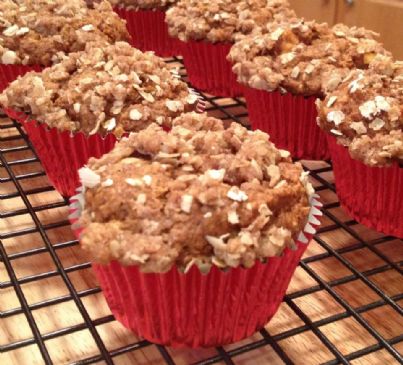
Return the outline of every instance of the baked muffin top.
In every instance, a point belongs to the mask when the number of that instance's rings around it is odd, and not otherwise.
[[[86,51],[71,54],[61,62],[38,73],[31,72],[13,82],[9,86],[0,96],[0,102],[4,107],[26,112],[33,119],[61,130],[78,131],[91,135],[97,133],[113,133],[118,136],[131,131],[139,131],[154,122],[169,128],[173,118],[186,111],[193,110],[199,98],[190,92],[186,84],[174,75],[165,62],[151,52],[144,53],[123,42],[118,42],[113,45],[105,44],[99,47],[94,44],[88,45]]]
[[[178,1],[179,0],[107,0],[114,6],[125,7],[125,8],[138,10],[136,9],[165,9],[167,8]]]
[[[350,28],[341,24],[331,28],[326,23],[320,24],[314,21],[306,21],[296,18],[282,23],[272,23],[268,25],[268,33],[254,36],[249,36],[238,42],[233,46],[229,55],[229,60],[234,64],[233,70],[237,75],[240,82],[256,89],[271,91],[275,90],[286,91],[296,94],[322,96],[324,92],[333,90],[341,81],[351,68],[367,68],[376,54],[389,54],[374,38],[375,34],[362,28]]]
[[[22,64],[26,65],[37,64],[47,67],[69,53],[84,50],[86,43],[97,41],[104,41],[110,43],[121,40],[129,40],[131,36],[127,33],[125,22],[114,13],[110,4],[106,1],[94,4],[93,8],[88,8],[84,0],[17,0],[1,0],[0,5],[0,62],[4,64]]]
[[[166,21],[168,24],[170,35],[183,41],[192,40],[205,40],[211,42],[233,42],[241,38],[245,35],[257,32],[266,27],[267,23],[278,20],[295,16],[294,11],[290,9],[290,6],[287,0],[179,0],[176,4],[169,9],[166,14]]]
[[[318,101],[318,121],[321,128],[334,135],[341,144],[347,146],[352,157],[361,161],[370,166],[384,166],[396,162],[403,162],[403,62],[393,62],[390,58],[377,56],[376,63],[373,62],[368,70],[352,70],[336,90],[328,94],[324,101]]]
[[[251,268],[257,260],[281,254],[286,246],[291,246],[307,222],[309,210],[309,195],[314,192],[300,163],[293,163],[287,151],[279,150],[268,140],[268,135],[259,131],[252,132],[234,122],[225,129],[223,122],[205,114],[187,113],[174,120],[172,130],[167,132],[155,124],[122,140],[111,152],[98,159],[90,159],[88,166],[81,169],[79,174],[85,190],[85,208],[80,219],[80,226],[84,228],[81,238],[82,247],[91,253],[94,261],[105,263],[115,259],[126,265],[138,265],[143,272],[165,272],[175,265],[186,272],[194,263],[204,271],[215,265],[221,268],[242,266]]]

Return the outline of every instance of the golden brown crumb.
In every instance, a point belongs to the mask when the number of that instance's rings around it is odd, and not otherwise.
[[[113,133],[118,136],[131,131],[138,131],[155,122],[169,128],[173,118],[186,111],[194,110],[198,97],[190,92],[186,84],[174,76],[162,59],[149,52],[144,53],[123,42],[100,47],[90,44],[85,52],[72,53],[62,62],[44,70],[40,73],[30,73],[15,81],[0,95],[0,102],[3,106],[28,113],[34,119],[62,130],[81,131],[86,134]]]
[[[184,270],[195,264],[201,268],[213,265],[220,267],[253,266],[256,260],[281,254],[285,247],[290,246],[307,221],[309,209],[309,196],[313,191],[300,164],[292,162],[287,151],[278,150],[268,139],[268,135],[259,131],[252,132],[233,122],[227,129],[222,122],[205,114],[187,113],[175,120],[171,131],[167,132],[155,125],[124,139],[108,154],[97,160],[92,158],[87,167],[80,170],[81,181],[85,187],[85,209],[80,221],[84,229],[81,241],[83,248],[90,251],[94,260],[102,263],[117,260],[126,265],[138,265],[143,272],[165,272],[175,265]]]
[[[351,69],[359,68],[366,69],[374,59],[375,54],[390,55],[374,38],[374,34],[362,28],[350,28],[346,26],[338,25],[330,29],[326,23],[320,24],[314,21],[306,22],[301,19],[294,19],[281,23],[273,23],[268,26],[268,33],[254,36],[249,36],[235,44],[232,48],[228,59],[234,64],[233,70],[237,75],[240,82],[256,89],[288,91],[295,94],[323,96],[323,93],[333,90]]]

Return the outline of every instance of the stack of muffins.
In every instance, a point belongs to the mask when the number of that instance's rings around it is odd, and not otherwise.
[[[263,326],[275,314],[297,265],[319,223],[320,205],[302,165],[291,158],[332,159],[340,202],[359,221],[388,234],[403,237],[401,196],[403,187],[402,161],[403,157],[403,68],[367,29],[307,22],[298,18],[286,0],[185,0],[171,1],[109,0],[118,14],[126,19],[130,35],[105,1],[56,2],[25,0],[17,2],[8,0],[0,5],[0,57],[4,64],[51,66],[16,79],[0,96],[0,102],[8,114],[23,124],[56,190],[69,197],[81,186],[71,201],[71,221],[84,249],[92,254],[95,271],[112,312],[121,323],[147,339],[162,344],[193,347],[222,345],[245,338]],[[143,50],[152,50],[161,55],[183,54],[191,83],[207,92],[229,96],[245,95],[253,131],[234,123],[229,125],[196,110],[199,100],[161,58]],[[31,21],[40,8],[47,14],[41,23]]]

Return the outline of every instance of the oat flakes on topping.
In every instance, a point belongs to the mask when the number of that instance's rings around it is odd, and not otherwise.
[[[271,22],[291,17],[296,17],[294,11],[290,9],[290,6],[287,0],[179,0],[176,4],[169,9],[166,14],[166,18],[171,36],[178,38],[183,41],[192,40],[205,40],[211,42],[233,42],[241,38],[246,35],[261,31],[265,31],[267,24]]]
[[[314,192],[301,166],[276,148],[268,139],[268,135],[259,131],[251,132],[235,122],[225,128],[223,122],[205,114],[187,113],[174,120],[172,130],[168,133],[155,124],[122,140],[111,152],[98,159],[91,159],[87,167],[79,171],[81,180],[85,188],[85,209],[80,221],[84,229],[81,241],[82,247],[91,253],[94,260],[102,263],[117,260],[126,265],[138,265],[143,272],[165,272],[175,265],[183,269],[195,264],[201,268],[209,267],[213,264],[221,268],[243,266],[252,267],[256,260],[281,254],[285,247],[290,246],[307,221],[309,209],[309,195]],[[94,174],[100,178],[94,180]]]
[[[62,59],[66,54],[84,50],[87,43],[97,41],[112,43],[130,39],[125,23],[113,11],[110,4],[106,1],[94,4],[93,8],[88,8],[84,0],[17,0],[0,0],[0,62],[6,64],[22,64],[26,65],[37,64],[44,66],[48,66]]]
[[[306,21],[296,18],[282,23],[273,23],[268,25],[268,33],[248,37],[236,43],[232,48],[228,58],[234,64],[233,70],[237,75],[238,81],[253,88],[271,91],[279,89],[288,91],[295,94],[323,96],[324,92],[331,91],[341,82],[351,69],[359,68],[366,69],[370,63],[375,62],[376,55],[382,55],[389,56],[380,43],[373,39],[373,33],[362,28],[351,28],[340,25],[330,28],[326,23],[320,24],[314,21]]]
[[[346,80],[335,90],[327,95],[326,99],[322,102],[318,101],[319,124],[322,129],[336,136],[340,143],[347,146],[352,157],[361,161],[370,166],[383,166],[403,161],[403,62],[394,62],[388,58],[381,59],[377,56],[377,62],[371,64],[368,70],[355,70],[351,72]]]
[[[128,9],[132,9],[136,10],[141,9],[166,9],[170,6],[177,2],[179,0],[108,0],[112,5],[113,6],[124,7]]]
[[[131,131],[138,131],[155,122],[169,128],[173,118],[184,112],[194,110],[197,100],[184,82],[173,76],[170,70],[163,60],[150,52],[143,53],[124,42],[119,42],[112,45],[97,46],[90,44],[85,52],[72,53],[62,62],[44,70],[40,73],[30,73],[15,81],[0,95],[0,104],[6,107],[25,112],[34,119],[62,130],[79,131],[89,134],[111,132],[118,136]]]

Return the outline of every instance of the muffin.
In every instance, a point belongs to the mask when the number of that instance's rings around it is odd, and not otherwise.
[[[194,86],[202,90],[216,95],[231,96],[238,96],[242,93],[242,89],[236,81],[235,77],[231,71],[231,66],[226,57],[232,44],[246,35],[265,32],[268,24],[275,21],[291,17],[295,17],[295,13],[290,9],[288,1],[284,0],[201,0],[180,0],[168,10],[166,19],[171,36],[179,39],[183,43],[182,51],[185,66],[188,72],[189,79]]]
[[[333,90],[351,69],[368,67],[376,55],[387,55],[388,53],[374,38],[374,33],[361,28],[351,28],[341,25],[330,28],[326,23],[320,24],[314,21],[307,22],[302,19],[294,19],[282,23],[270,24],[266,34],[246,37],[235,44],[230,51],[229,60],[234,63],[233,70],[240,83],[246,86],[244,90],[252,125],[269,133],[277,146],[290,150],[294,158],[319,159],[329,159],[329,153],[325,136],[316,125],[316,109],[314,103],[316,98],[322,98],[325,92]]]
[[[403,211],[402,207],[403,181],[403,63],[378,55],[367,70],[352,70],[339,86],[327,95],[324,100],[318,102],[318,121],[321,128],[329,134],[329,142],[335,177],[336,188],[341,204],[357,221],[384,233],[403,238]]]
[[[118,42],[113,45],[106,44],[100,45],[90,44],[85,51],[73,53],[59,63],[38,73],[29,73],[15,81],[0,95],[0,103],[5,107],[8,114],[23,123],[51,181],[62,195],[71,196],[78,185],[77,170],[92,156],[99,156],[111,149],[116,141],[125,134],[143,129],[152,123],[157,123],[166,128],[170,128],[173,118],[196,107],[198,97],[192,93],[184,82],[174,76],[163,60],[151,53],[144,53],[123,42]]]
[[[178,0],[108,0],[112,5],[121,18],[126,20],[128,29],[132,37],[132,42],[133,46],[144,51],[153,51],[158,55],[164,57],[176,56],[180,54],[180,45],[177,40],[169,36],[167,26],[165,22],[165,13],[168,8],[174,4]]]
[[[167,345],[196,347],[219,345],[236,341],[248,336],[266,324],[278,307],[297,264],[314,230],[309,222],[309,238],[301,234],[311,214],[313,225],[320,223],[313,215],[321,214],[316,208],[310,212],[313,190],[300,164],[293,163],[286,151],[277,150],[262,131],[251,132],[235,122],[225,128],[223,122],[205,114],[187,113],[174,120],[172,130],[166,131],[155,124],[122,140],[111,152],[98,159],[90,159],[88,165],[79,171],[84,190],[84,196],[76,197],[71,210],[73,217],[79,217],[74,226],[84,250],[88,251],[111,310],[119,321],[139,335],[153,342]],[[78,201],[86,202],[81,208]]]
[[[111,43],[122,40],[129,40],[130,36],[127,32],[125,25],[113,11],[109,3],[105,1],[95,4],[93,8],[88,8],[84,0],[72,0],[68,1],[56,0],[51,2],[44,0],[22,0],[17,2],[10,0],[1,0],[0,8],[0,92],[18,76],[33,70],[38,71],[42,68],[58,62],[70,53],[84,50],[87,43],[100,41]]]

